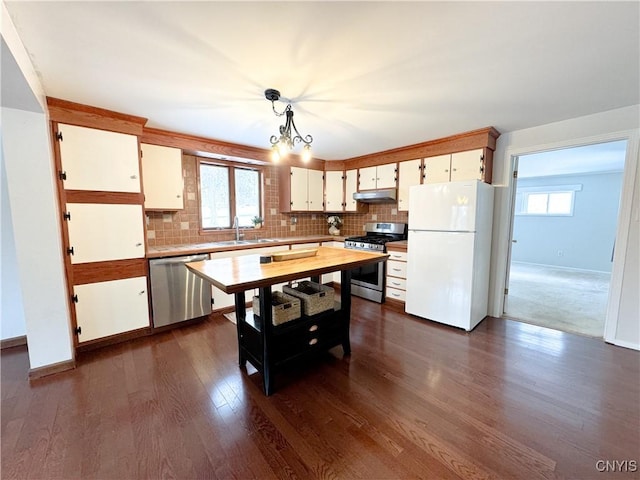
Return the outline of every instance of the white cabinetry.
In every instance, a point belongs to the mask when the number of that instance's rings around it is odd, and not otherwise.
[[[485,160],[482,148],[475,150],[431,157],[424,159],[424,183],[439,183],[452,181],[479,180],[484,180],[485,176]]]
[[[64,124],[58,124],[58,135],[64,186],[65,190],[79,190],[140,193],[140,175],[138,145],[137,136]]]
[[[396,188],[396,176],[397,164],[393,163],[391,164],[387,164],[362,168],[359,169],[359,191],[366,190],[389,188]]]
[[[398,211],[408,211],[409,205],[409,188],[412,186],[421,184],[422,172],[422,159],[415,159],[413,160],[403,161],[398,163]]]
[[[72,310],[77,346],[123,333],[150,327],[147,284],[147,263],[145,259],[145,233],[143,203],[140,175],[140,153],[137,135],[64,124],[55,124],[56,160],[58,189],[63,203],[63,236],[65,252],[68,256],[65,267],[70,284],[69,294],[74,300]],[[102,118],[105,128],[119,128],[120,120],[115,122]]]
[[[387,261],[386,292],[386,298],[404,302],[406,297],[406,285],[407,253],[401,250],[397,250],[387,244],[387,249],[389,254],[389,258]]]
[[[340,212],[344,211],[345,204],[344,197],[345,193],[344,182],[344,171],[325,171],[325,206],[324,210],[327,212]]]
[[[180,149],[141,143],[142,158],[143,186],[145,198],[144,208],[151,210],[180,210],[184,208],[184,202],[183,193],[184,189],[182,169],[182,153]]]
[[[149,326],[149,315],[146,277],[135,277],[73,286],[74,294],[78,339],[80,343],[134,330]]]
[[[353,198],[353,194],[357,192],[358,184],[358,170],[347,170],[345,173],[345,211],[350,212],[354,212],[358,211],[358,202]]]
[[[285,211],[323,211],[323,171],[309,169],[297,167],[290,167],[290,177],[288,185],[290,194],[290,204],[287,210],[285,209],[286,205],[281,205],[281,210]]]
[[[70,257],[73,264],[145,257],[145,245],[142,206],[132,204],[76,204],[68,203],[66,207],[68,215],[69,248],[73,249]]]

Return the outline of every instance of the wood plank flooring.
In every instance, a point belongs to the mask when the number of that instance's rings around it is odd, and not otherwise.
[[[251,366],[246,373],[237,367],[236,326],[219,315],[205,322],[80,355],[77,369],[28,383],[28,354],[23,346],[1,351],[1,454],[3,479],[249,479],[407,479],[569,479],[640,478],[629,462],[625,471],[600,473],[598,460],[640,462],[640,353],[592,339],[502,319],[487,318],[471,334],[411,317],[394,309],[353,297],[352,356],[343,359],[340,346],[305,365],[298,365],[276,378],[276,393],[268,398],[262,394],[260,377]]]

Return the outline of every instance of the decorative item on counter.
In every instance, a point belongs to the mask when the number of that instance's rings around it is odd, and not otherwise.
[[[253,222],[254,229],[260,229],[262,226],[263,222],[263,218],[259,216],[254,216],[251,220],[252,224]]]
[[[332,215],[332,216],[327,217],[327,222],[330,226],[329,227],[329,233],[332,235],[340,235],[340,226],[342,225],[342,221],[340,217],[336,215]]]

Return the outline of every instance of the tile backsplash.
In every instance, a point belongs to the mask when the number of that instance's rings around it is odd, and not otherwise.
[[[148,247],[201,243],[235,239],[235,232],[230,229],[200,232],[199,219],[197,173],[197,157],[190,155],[183,155],[182,162],[185,190],[185,209],[174,212],[146,212]],[[264,170],[263,187],[265,205],[263,215],[265,222],[261,229],[241,229],[247,239],[262,238],[280,238],[328,234],[327,213],[300,213],[292,214],[279,212],[277,166],[269,166]],[[397,204],[369,205],[369,212],[365,214],[349,213],[340,214],[342,221],[341,236],[361,235],[365,223],[374,221],[387,222],[407,222],[407,212],[397,212]]]

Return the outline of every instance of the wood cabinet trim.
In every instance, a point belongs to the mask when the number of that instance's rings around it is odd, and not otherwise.
[[[65,191],[66,197],[66,203],[80,203],[103,204],[129,204],[144,205],[144,195],[140,193],[105,192],[101,191],[69,190]]]
[[[251,163],[261,165],[275,165],[271,160],[271,150],[226,142],[208,138],[145,127],[141,136],[141,142],[163,146],[181,148],[185,154],[214,159],[228,160],[236,162]],[[299,155],[291,153],[286,160],[281,162],[280,166],[295,166],[318,170],[324,170],[325,160],[313,158],[307,163],[303,162]]]
[[[148,263],[146,258],[139,258],[135,259],[115,260],[110,261],[86,263],[73,265],[73,285],[79,285],[109,281],[122,279],[148,276]]]
[[[101,108],[86,105],[73,102],[52,97],[47,97],[47,104],[49,115],[51,121],[80,126],[135,135],[141,135],[143,130],[143,125],[147,122],[146,118],[125,114]]]
[[[485,128],[430,141],[375,153],[344,160],[346,169],[351,169],[375,166],[402,161],[453,153],[483,148],[495,150],[496,140],[500,134],[494,127]]]

